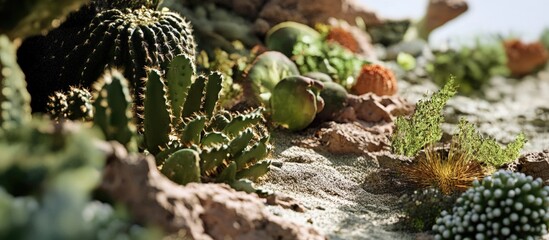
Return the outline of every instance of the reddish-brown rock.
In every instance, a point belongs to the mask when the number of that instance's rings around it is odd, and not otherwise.
[[[526,75],[530,73],[547,62],[549,55],[547,49],[539,42],[535,42],[527,44],[517,39],[504,41],[504,45],[507,57],[507,66],[511,72],[512,76],[518,76],[518,77]]]
[[[183,187],[172,182],[159,172],[152,157],[146,157],[139,155],[128,155],[122,147],[111,148],[106,151],[111,153],[105,169],[101,188],[111,195],[115,200],[126,205],[134,218],[143,223],[160,227],[167,233],[176,234],[183,239],[187,238],[200,240],[221,239],[289,239],[326,239],[318,231],[311,227],[300,225],[269,213],[265,207],[264,199],[260,199],[255,195],[235,191],[226,185],[216,184],[189,184]]]

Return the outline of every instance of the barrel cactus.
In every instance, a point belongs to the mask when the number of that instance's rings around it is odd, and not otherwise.
[[[164,75],[160,70],[153,69],[149,70],[144,96],[144,108],[143,131],[145,148],[154,155],[164,174],[174,181],[183,184],[190,182],[225,182],[239,190],[256,191],[249,180],[254,180],[269,171],[270,161],[260,161],[270,152],[269,135],[263,124],[262,108],[240,113],[233,113],[217,109],[219,95],[223,78],[220,73],[214,72],[207,76],[202,75],[198,76],[194,73],[195,68],[192,60],[185,55],[180,55],[173,59]]]
[[[473,187],[467,190],[457,201],[450,214],[444,210],[432,229],[436,234],[435,239],[537,239],[548,232],[549,218],[549,187],[542,184],[542,180],[520,173],[505,171],[498,171],[490,177],[484,178],[482,182],[477,181],[473,183]]]
[[[3,129],[16,128],[29,121],[30,119],[30,97],[25,87],[26,87],[24,76],[16,61],[15,52],[15,47],[5,35],[0,35],[0,127]]]
[[[150,67],[163,68],[175,56],[181,54],[187,54],[191,60],[195,58],[195,44],[190,24],[183,18],[177,14],[165,10],[155,10],[144,6],[154,7],[156,1],[142,1],[144,5],[138,8],[130,3],[138,1],[118,1],[114,2],[96,1],[91,3],[100,5],[98,12],[91,19],[84,17],[78,17],[79,11],[58,28],[50,32],[47,36],[30,39],[24,42],[19,51],[19,61],[24,70],[28,75],[29,91],[33,97],[33,111],[44,111],[48,96],[59,90],[68,90],[69,86],[77,86],[90,87],[105,69],[116,67],[124,70],[124,75],[130,82],[130,89],[134,92],[135,106],[141,106],[141,99],[137,97],[144,86],[142,80],[147,76],[145,68]],[[36,62],[43,63],[37,66]]]

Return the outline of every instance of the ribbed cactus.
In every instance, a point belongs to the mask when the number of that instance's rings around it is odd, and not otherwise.
[[[174,181],[184,184],[192,181],[213,182],[225,182],[241,190],[254,191],[248,180],[238,180],[243,179],[253,180],[268,172],[270,161],[258,161],[267,156],[271,148],[268,142],[270,136],[263,125],[262,108],[242,113],[232,113],[216,109],[218,99],[223,79],[221,74],[215,72],[207,76],[195,76],[193,61],[185,55],[175,57],[168,68],[165,79],[159,70],[151,69],[146,84],[144,110],[143,130],[146,149],[156,156],[158,165],[162,165],[162,171]]]
[[[30,120],[30,96],[26,89],[26,85],[23,73],[17,64],[15,54],[15,47],[5,35],[0,35],[0,129],[4,129],[17,128]]]
[[[92,96],[90,92],[85,88],[81,88],[71,87],[68,92],[57,92],[52,95],[49,100],[47,107],[47,112],[55,119],[61,120],[62,119],[77,120],[88,121],[93,119],[93,115]]]
[[[0,34],[6,34],[11,38],[24,38],[33,35],[41,34],[54,27],[55,23],[59,24],[59,22],[64,20],[67,15],[72,11],[76,10],[83,4],[89,2],[89,0],[20,0],[16,1],[8,0],[0,0],[0,16],[2,16],[2,20],[0,22]]]
[[[27,40],[21,47],[19,54],[19,59],[24,71],[28,73],[29,91],[33,97],[33,111],[43,111],[48,97],[56,91],[62,90],[66,91],[71,86],[77,86],[90,87],[99,77],[104,70],[115,67],[123,69],[124,75],[130,82],[130,90],[135,91],[134,98],[136,102],[135,106],[142,106],[141,99],[137,98],[144,83],[143,79],[147,76],[145,67],[164,68],[173,57],[180,54],[186,54],[193,60],[195,55],[195,45],[190,24],[177,14],[165,10],[159,11],[143,7],[138,8],[110,8],[100,12],[91,19],[73,17],[45,37]],[[131,1],[118,1],[109,3],[113,5]],[[153,1],[145,1],[154,5]],[[37,66],[36,62],[42,63]]]
[[[471,188],[464,193],[456,202],[451,213],[444,211],[432,229],[436,234],[435,239],[537,239],[548,233],[549,219],[549,186],[544,186],[541,179],[534,179],[521,173],[498,171],[490,177],[484,178],[482,182],[476,181]]]
[[[94,115],[93,119],[94,125],[98,126],[103,132],[107,140],[116,140],[131,150],[137,150],[137,142],[135,138],[136,128],[133,123],[134,117],[131,108],[132,99],[127,85],[127,81],[119,71],[115,70],[107,70],[103,76],[95,85],[94,98],[93,107],[94,105]]]

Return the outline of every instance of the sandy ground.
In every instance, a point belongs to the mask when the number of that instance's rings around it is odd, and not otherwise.
[[[292,134],[282,131],[274,131],[273,136],[275,150],[272,156],[274,163],[271,171],[259,186],[291,196],[306,207],[306,212],[302,213],[276,206],[268,207],[273,213],[303,223],[310,224],[322,231],[331,239],[426,239],[424,233],[419,235],[397,231],[396,225],[400,212],[396,203],[403,191],[389,181],[383,184],[384,176],[378,176],[379,163],[373,154],[354,155],[332,154],[300,147],[292,144],[314,131],[310,130],[300,134]],[[465,117],[479,125],[481,131],[503,142],[509,142],[521,131],[525,133],[529,141],[523,152],[537,151],[549,148],[549,72],[541,72],[535,77],[529,77],[519,80],[493,79],[491,88],[487,90],[488,100],[472,99],[459,96],[452,99],[445,111],[448,123],[443,126],[450,133],[460,117]],[[412,102],[417,101],[427,91],[431,92],[437,88],[430,84],[412,85],[401,82],[401,94]],[[379,178],[383,181],[371,181]]]

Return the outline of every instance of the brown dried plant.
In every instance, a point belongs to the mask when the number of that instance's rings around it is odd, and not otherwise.
[[[434,145],[428,145],[425,149],[425,154],[417,157],[417,161],[410,165],[402,167],[401,171],[406,178],[419,187],[425,188],[432,187],[436,188],[445,194],[450,194],[464,191],[471,186],[475,179],[481,180],[484,176],[484,171],[480,163],[474,159],[474,156],[460,149],[459,144],[453,140],[447,153],[441,149],[437,149]]]

